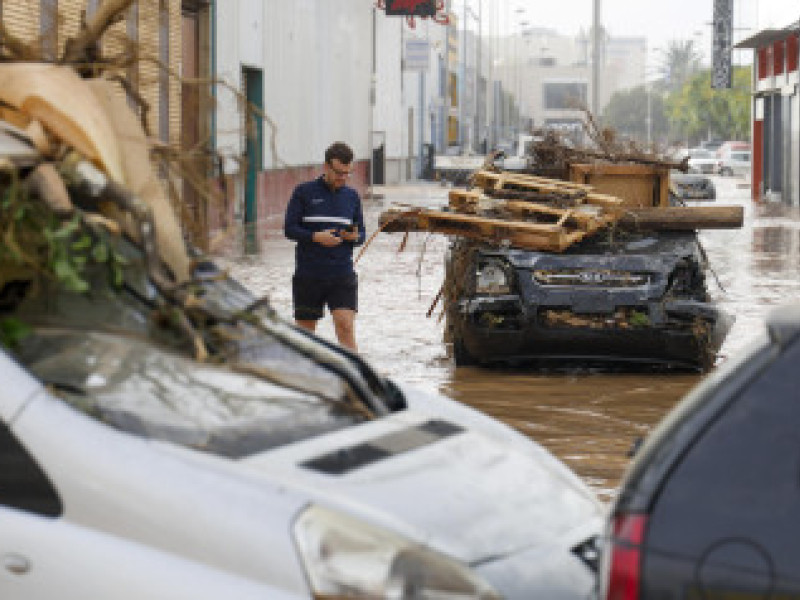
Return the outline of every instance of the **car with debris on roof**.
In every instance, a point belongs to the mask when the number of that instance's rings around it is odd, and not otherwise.
[[[175,285],[157,249],[152,216],[129,190],[108,178],[95,164],[70,153],[46,164],[21,131],[5,125],[0,138],[5,169],[0,174],[4,205],[0,268],[0,458],[0,555],[5,556],[0,597],[25,599],[146,598],[385,598],[566,599],[586,596],[592,588],[603,509],[588,486],[543,447],[500,422],[442,396],[426,394],[381,376],[358,356],[292,325],[200,254],[193,255],[190,281]],[[38,168],[56,165],[70,198],[55,211]],[[124,235],[104,210],[111,205],[137,235]]]
[[[455,364],[570,366],[596,365],[613,368],[641,366],[672,369],[706,370],[712,366],[733,319],[713,303],[706,285],[708,263],[695,231],[638,232],[609,230],[584,239],[559,253],[529,250],[456,240],[448,253],[446,281],[451,282],[446,305],[446,339],[451,343]]]
[[[800,385],[800,305],[795,303],[774,309],[766,318],[765,327],[747,349],[728,359],[683,398],[638,445],[610,511],[602,547],[598,584],[599,599],[637,598],[642,600],[672,598],[800,598],[800,581],[797,576],[800,545],[796,529],[800,511],[797,429],[800,413],[797,389]]]

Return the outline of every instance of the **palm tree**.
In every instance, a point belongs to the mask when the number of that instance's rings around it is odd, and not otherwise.
[[[669,92],[680,89],[687,80],[701,69],[701,57],[694,40],[673,40],[669,42],[666,50],[661,50],[662,59],[658,67],[665,90]]]

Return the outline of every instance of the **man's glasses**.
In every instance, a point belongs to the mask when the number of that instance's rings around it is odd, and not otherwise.
[[[341,170],[336,168],[332,164],[328,163],[328,167],[332,170],[334,174],[340,177],[345,178],[349,177],[353,172],[349,169],[345,169]]]

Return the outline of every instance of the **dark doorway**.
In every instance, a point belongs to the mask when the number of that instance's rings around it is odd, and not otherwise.
[[[245,232],[244,241],[246,253],[258,253],[257,223],[258,219],[258,175],[263,168],[263,121],[260,116],[263,112],[263,74],[260,69],[244,67],[242,78],[247,106],[245,114],[245,158],[247,168],[245,182],[245,209],[244,222]]]
[[[385,132],[381,131],[373,132],[372,142],[372,160],[370,180],[371,185],[385,185]]]

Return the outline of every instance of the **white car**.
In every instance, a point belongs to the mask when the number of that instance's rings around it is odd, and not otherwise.
[[[715,152],[702,148],[692,148],[688,150],[689,155],[688,164],[690,173],[711,174],[716,172],[717,161]]]
[[[294,598],[440,597],[436,593],[462,593],[464,598],[571,598],[589,591],[601,510],[592,494],[579,479],[546,451],[499,423],[444,398],[404,392],[408,408],[370,420],[331,401],[217,366],[205,366],[135,338],[81,330],[38,328],[17,354],[30,368],[30,375],[4,352],[0,360],[4,384],[0,397],[4,436],[0,555],[15,558],[0,578],[0,598],[51,599],[53,589],[63,589],[58,598],[103,597],[98,591],[144,570],[162,554],[185,571],[205,571],[204,578],[187,578],[184,585],[206,599],[206,580],[216,581],[215,591],[231,585],[227,598],[273,598],[272,588]],[[118,592],[113,598],[170,597],[151,581],[152,594]],[[57,562],[66,538],[82,552],[68,555],[70,570]],[[92,575],[76,589],[67,584],[84,570]],[[107,561],[88,560],[96,553]],[[174,589],[171,577],[162,583]]]
[[[535,442],[499,422],[447,398],[402,388],[378,375],[358,357],[285,322],[208,262],[198,261],[191,286],[195,302],[175,303],[186,288],[165,288],[156,276],[153,256],[121,237],[90,227],[66,247],[84,248],[100,239],[106,246],[104,259],[82,273],[91,283],[91,292],[69,291],[44,277],[31,287],[11,272],[0,278],[0,319],[8,350],[0,350],[0,558],[0,597],[4,600],[83,600],[96,598],[167,600],[361,598],[562,599],[587,597],[593,587],[597,540],[605,513],[593,493],[573,472]],[[88,212],[95,192],[113,200],[95,177],[88,192],[70,178],[70,189]],[[109,256],[124,257],[122,280],[108,277]],[[194,358],[201,336],[211,354],[205,363]]]
[[[751,152],[748,150],[732,150],[719,157],[717,164],[717,170],[720,175],[735,176],[749,176],[751,172]]]

